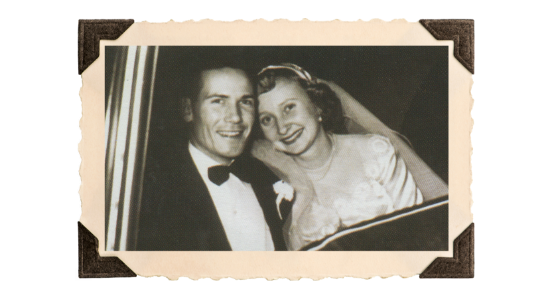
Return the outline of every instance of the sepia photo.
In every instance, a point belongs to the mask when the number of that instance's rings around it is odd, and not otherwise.
[[[453,55],[452,41],[438,41],[419,23],[374,21],[368,22],[246,22],[222,23],[210,21],[195,23],[134,24],[117,40],[100,42],[100,58],[83,73],[82,164],[82,225],[97,237],[99,256],[117,257],[139,276],[234,278],[366,277],[400,275],[406,277],[419,274],[438,257],[453,257],[453,241],[472,223],[469,162],[470,97],[471,74]],[[293,35],[280,34],[292,30]]]
[[[218,47],[106,46],[106,206],[107,250],[169,251],[192,250],[216,251],[221,250],[260,251],[283,250],[447,250],[448,215],[447,210],[448,146],[448,47],[314,47]]]

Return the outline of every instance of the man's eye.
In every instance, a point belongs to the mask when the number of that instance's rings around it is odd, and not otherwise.
[[[241,103],[247,106],[253,106],[254,104],[253,100],[249,99],[245,99],[241,100]]]
[[[262,125],[267,126],[271,123],[272,119],[271,117],[267,116],[266,117],[262,117],[260,121]]]
[[[219,98],[215,98],[211,100],[211,103],[216,104],[221,104],[223,101],[223,99]]]
[[[288,104],[290,105],[286,105],[284,108],[284,112],[288,113],[291,110],[295,107],[295,104]]]

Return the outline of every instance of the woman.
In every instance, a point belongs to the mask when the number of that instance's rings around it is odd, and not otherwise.
[[[296,65],[284,64],[279,66],[270,66],[259,72],[258,99],[258,118],[261,130],[269,143],[256,143],[255,155],[274,168],[296,189],[297,197],[286,225],[287,242],[290,248],[295,250],[366,220],[417,204],[421,203],[423,198],[405,164],[387,138],[379,135],[345,135],[344,119],[340,102],[336,95],[328,85],[313,78],[305,71]]]

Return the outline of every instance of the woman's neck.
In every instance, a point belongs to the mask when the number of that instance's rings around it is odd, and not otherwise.
[[[296,161],[299,166],[308,169],[316,169],[322,167],[331,157],[334,144],[331,139],[325,131],[321,128],[318,133],[312,145],[305,151],[301,155],[294,156],[294,160]]]

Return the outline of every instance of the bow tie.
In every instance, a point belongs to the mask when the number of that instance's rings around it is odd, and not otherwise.
[[[228,166],[222,165],[213,166],[208,168],[208,176],[211,182],[219,186],[228,180],[230,173],[232,173],[239,178],[242,182],[249,182],[249,179],[245,171],[236,165],[236,163],[232,163],[232,164]]]

